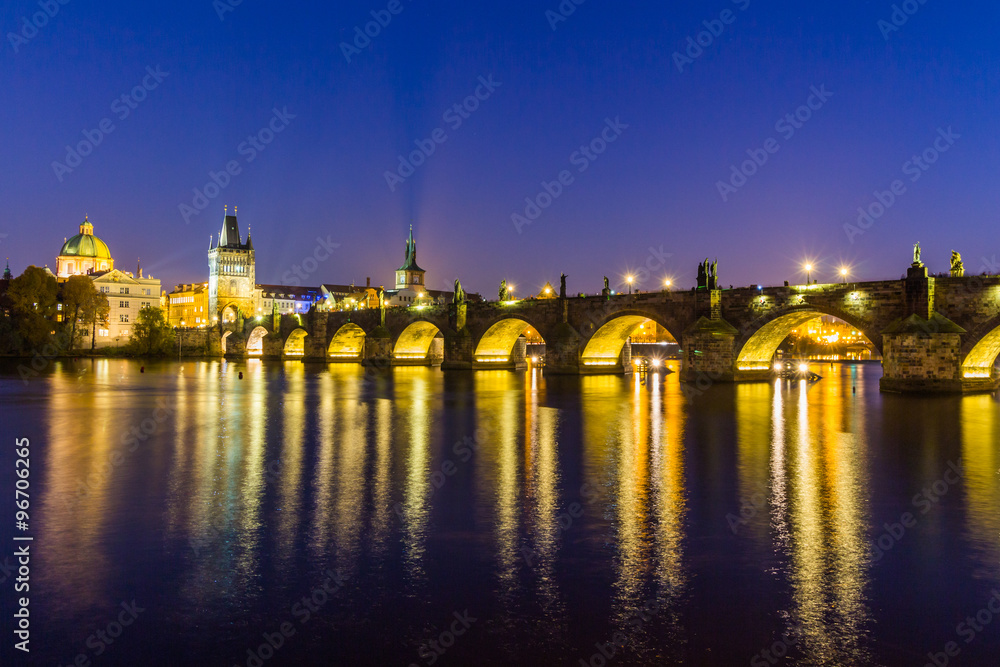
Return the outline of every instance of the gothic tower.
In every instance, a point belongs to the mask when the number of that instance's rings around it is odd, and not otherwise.
[[[209,309],[213,317],[217,317],[221,323],[236,321],[238,313],[247,318],[254,316],[255,266],[255,253],[249,233],[246,242],[242,243],[235,210],[233,215],[225,215],[223,225],[217,243],[211,240],[208,255],[210,275],[209,280]]]
[[[396,272],[396,290],[409,289],[418,291],[422,290],[424,286],[424,277],[425,271],[416,264],[416,246],[413,236],[411,224],[409,235],[409,239],[407,240],[404,264]]]

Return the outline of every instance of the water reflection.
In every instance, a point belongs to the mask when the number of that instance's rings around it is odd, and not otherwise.
[[[973,557],[975,561],[974,576],[987,580],[994,584],[1000,582],[1000,480],[1000,419],[997,401],[990,395],[963,397],[961,409],[961,438],[965,496],[967,511],[966,538],[971,545]]]

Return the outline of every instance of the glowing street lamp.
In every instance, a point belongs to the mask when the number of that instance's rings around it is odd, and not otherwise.
[[[843,267],[840,269],[840,273],[842,277],[845,284],[846,284],[848,275],[849,275],[849,271],[847,267]]]
[[[669,290],[672,285],[672,281],[669,277],[664,280],[664,287]]]
[[[806,263],[803,267],[806,273],[807,278],[806,285],[811,284],[811,272],[813,269],[813,265],[810,263]]]
[[[627,276],[626,280],[629,286],[629,293],[631,296],[632,290],[633,276],[629,275],[630,276]]]

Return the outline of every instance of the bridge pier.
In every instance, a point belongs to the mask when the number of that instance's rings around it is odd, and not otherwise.
[[[735,369],[737,355],[735,341],[739,331],[723,319],[709,319],[703,316],[682,334],[681,338],[682,356],[681,381],[693,383],[704,382],[706,377],[714,382],[727,382],[766,379],[762,368]]]

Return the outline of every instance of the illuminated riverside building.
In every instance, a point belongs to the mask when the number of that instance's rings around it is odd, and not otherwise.
[[[208,283],[178,284],[171,293],[166,296],[167,304],[167,319],[171,327],[196,327],[212,325],[212,316],[208,301]]]
[[[249,232],[246,243],[242,241],[234,208],[234,215],[225,215],[222,228],[217,241],[213,238],[210,242],[208,254],[209,267],[208,296],[210,318],[218,318],[223,322],[236,322],[238,315],[248,319],[256,314],[257,299],[255,276],[255,253]]]

